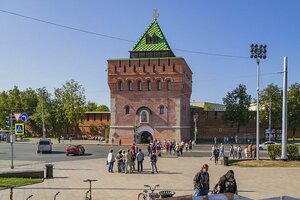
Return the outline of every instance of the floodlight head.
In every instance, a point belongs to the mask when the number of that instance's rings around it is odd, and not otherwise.
[[[256,48],[258,48],[258,45],[256,44],[253,46]]]
[[[257,58],[259,56],[255,55],[254,54],[254,58]]]
[[[264,54],[263,59],[266,59],[267,56],[265,55]]]
[[[267,47],[267,45],[264,45],[265,50]]]
[[[251,55],[250,58],[253,58],[255,56]]]
[[[250,46],[252,49],[254,46],[253,42]]]

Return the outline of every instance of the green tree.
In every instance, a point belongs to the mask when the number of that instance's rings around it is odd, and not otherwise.
[[[97,104],[93,102],[88,101],[86,105],[85,106],[85,110],[86,112],[91,111],[96,111],[97,109]]]
[[[295,135],[296,129],[300,127],[300,85],[299,83],[295,83],[291,85],[288,92],[288,127],[291,131],[292,129],[293,137],[294,139]]]
[[[241,126],[247,124],[249,120],[249,113],[250,115],[249,109],[251,101],[251,96],[247,94],[246,90],[247,90],[245,85],[240,84],[237,88],[232,91],[227,93],[226,97],[223,98],[223,102],[226,106],[226,110],[224,114],[224,119],[226,123],[230,123],[231,126],[236,125],[237,129],[237,133],[239,133],[240,129]]]
[[[269,114],[270,108],[271,106],[271,118],[272,126],[275,127],[281,127],[282,117],[282,93],[280,89],[277,85],[275,85],[272,83],[267,86],[262,92],[260,96],[260,103],[262,110],[261,108],[260,114],[261,118],[260,118],[262,123],[267,127],[268,127],[269,119]]]
[[[97,111],[109,111],[109,108],[105,105],[99,105],[96,110]]]
[[[55,89],[55,97],[58,108],[58,110],[62,112],[63,115],[60,117],[65,117],[65,118],[67,125],[67,134],[69,134],[69,130],[71,127],[72,131],[71,134],[75,134],[79,130],[78,126],[79,120],[81,120],[84,116],[85,108],[84,110],[85,102],[85,97],[84,93],[85,91],[83,87],[77,82],[75,80],[71,79],[71,80],[66,82],[61,88]]]

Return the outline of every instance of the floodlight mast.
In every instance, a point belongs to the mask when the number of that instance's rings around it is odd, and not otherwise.
[[[259,108],[260,90],[259,84],[260,82],[260,63],[261,59],[266,59],[267,51],[267,45],[265,45],[251,44],[251,48],[250,53],[251,53],[250,58],[254,58],[256,59],[257,69],[257,86],[256,90],[257,94],[256,115],[257,113],[256,120],[256,160],[259,160],[259,121],[260,123],[259,114]]]

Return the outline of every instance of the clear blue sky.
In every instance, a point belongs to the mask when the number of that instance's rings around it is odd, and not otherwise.
[[[283,57],[288,55],[289,61],[289,84],[300,81],[300,1],[295,0],[285,1],[237,0],[183,1],[175,0],[163,1],[159,0],[143,1],[138,0],[124,1],[101,1],[49,0],[45,1],[35,0],[18,1],[10,0],[0,0],[0,9],[9,11],[57,23],[99,33],[137,41],[152,21],[152,9],[157,8],[160,14],[158,21],[172,49],[173,48],[213,53],[236,55],[248,57],[251,42],[268,44],[268,58],[261,63],[261,89],[273,82],[282,87],[282,74],[273,74],[282,71]],[[34,89],[45,86],[51,93],[54,88],[60,87],[67,80],[74,79],[85,87],[87,99],[96,103],[109,105],[110,97],[106,74],[107,58],[127,58],[134,43],[110,39],[65,29],[18,17],[0,12],[0,91],[10,89],[15,85],[22,89],[30,87]],[[186,52],[174,51],[177,56],[183,56],[186,60],[193,72],[193,88],[192,101],[204,101],[221,103],[227,92],[235,88],[241,83],[246,85],[250,94],[255,98],[256,78],[256,65],[253,59],[245,59],[210,56]]]

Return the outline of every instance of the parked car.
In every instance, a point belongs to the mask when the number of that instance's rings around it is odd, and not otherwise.
[[[71,154],[76,155],[84,155],[85,153],[85,148],[81,145],[69,145],[66,149],[66,154],[67,156]]]
[[[42,138],[38,141],[37,146],[37,153],[49,152],[50,154],[52,151],[52,144],[53,144],[50,139],[46,138]]]
[[[263,150],[267,150],[267,146],[270,145],[279,144],[273,141],[267,141],[261,144],[259,144],[259,149]]]

